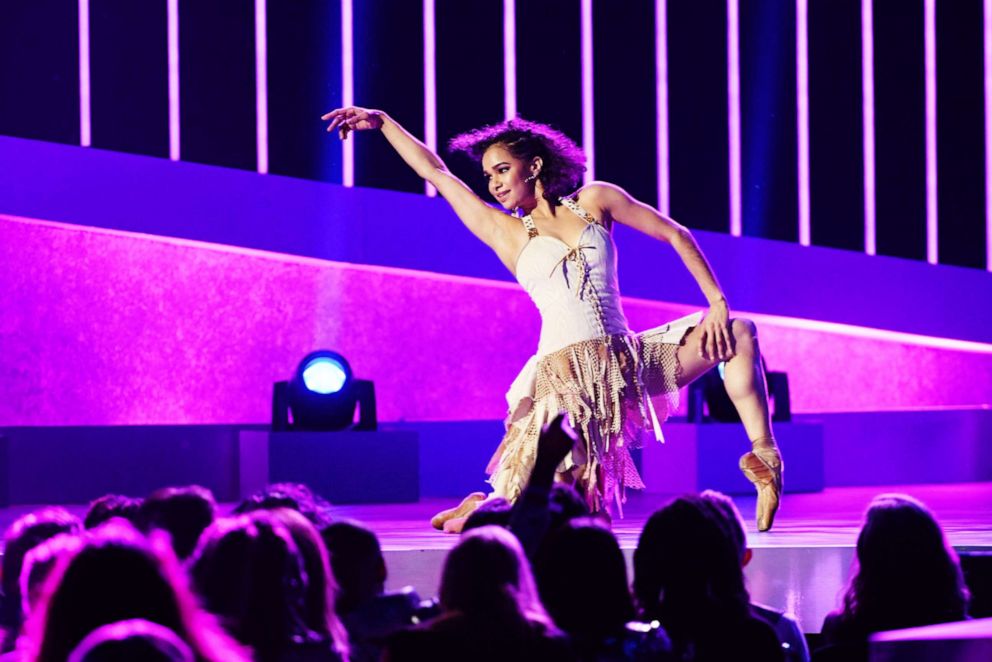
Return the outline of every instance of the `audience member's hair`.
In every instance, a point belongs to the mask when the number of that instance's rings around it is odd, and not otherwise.
[[[0,623],[6,631],[0,652],[7,652],[13,649],[23,621],[22,600],[20,589],[20,576],[25,558],[29,551],[43,542],[60,534],[78,534],[81,530],[81,523],[78,518],[61,508],[46,508],[24,515],[13,522],[4,534],[4,546],[0,579],[3,597],[0,607]]]
[[[697,495],[677,498],[653,514],[646,523],[634,554],[634,593],[645,620],[658,620],[668,632],[677,655],[693,654],[697,660],[723,660],[734,650],[744,649],[755,659],[783,659],[781,646],[771,626],[752,616],[749,605],[749,596],[745,587],[738,545],[729,534],[722,516],[713,504]]]
[[[48,578],[62,559],[75,553],[80,549],[84,541],[82,537],[74,534],[60,534],[45,541],[28,552],[25,557],[20,577],[20,593],[22,597],[22,615],[26,619],[34,612],[42,597],[42,591]]]
[[[497,497],[483,501],[467,518],[462,529],[463,532],[489,525],[509,527],[512,506],[506,499]]]
[[[190,563],[192,581],[207,610],[217,615],[230,633],[243,643],[252,647],[259,662],[277,661],[297,644],[314,642],[319,637],[307,628],[304,619],[306,579],[302,557],[290,533],[271,512],[262,511],[218,520],[203,535]]]
[[[93,630],[103,625],[136,618],[150,621],[171,629],[194,651],[199,659],[214,662],[238,661],[246,659],[239,647],[221,631],[212,617],[200,610],[185,583],[183,572],[171,549],[163,539],[157,535],[148,540],[123,520],[114,520],[90,533],[78,550],[63,557],[45,584],[41,601],[31,616],[26,630],[30,649],[27,659],[33,662],[64,662],[72,650]]]
[[[440,601],[444,611],[457,611],[467,616],[488,619],[509,629],[535,622],[554,630],[552,622],[539,599],[529,564],[517,539],[508,530],[495,526],[487,526],[467,532],[448,554],[443,568],[440,589]]]
[[[142,499],[116,494],[108,494],[91,501],[84,519],[84,528],[90,530],[114,518],[122,518],[137,524],[137,516],[142,503]]]
[[[620,633],[635,614],[628,586],[626,563],[616,538],[599,519],[579,518],[566,523],[550,534],[542,546],[535,570],[542,602],[557,625],[574,637],[597,640]]]
[[[378,539],[372,531],[360,523],[349,521],[338,521],[324,528],[320,533],[329,552],[332,571],[339,587],[336,603],[336,608],[339,613],[346,614],[383,592],[387,573],[384,560]]]
[[[173,632],[164,626],[145,620],[135,619],[102,626],[86,636],[68,658],[68,662],[195,662],[195,657],[189,646]]]
[[[174,551],[180,560],[186,560],[196,547],[200,535],[217,518],[217,506],[211,491],[201,486],[194,485],[181,487],[168,487],[155,491],[144,500],[138,512],[138,527],[146,533],[159,528],[169,533]]]
[[[335,602],[338,589],[330,568],[329,556],[325,545],[315,526],[304,516],[297,511],[286,509],[278,509],[271,512],[289,531],[302,557],[306,579],[302,619],[309,630],[330,640],[337,651],[344,656],[347,650],[347,635],[335,610]]]
[[[571,485],[564,483],[554,483],[550,491],[549,498],[549,510],[551,519],[549,530],[553,530],[572,519],[589,516],[591,514],[585,498]]]
[[[715,508],[726,531],[736,548],[739,559],[743,559],[748,550],[747,544],[746,529],[740,512],[730,497],[720,492],[712,490],[705,490],[699,497]]]
[[[330,505],[327,501],[312,491],[308,486],[298,483],[278,483],[270,485],[242,501],[234,510],[234,514],[244,514],[260,510],[272,510],[284,508],[300,512],[320,530],[331,524]]]
[[[856,566],[844,595],[841,619],[865,633],[961,620],[966,617],[969,596],[955,551],[949,546],[939,524],[926,506],[910,496],[897,494],[884,494],[876,497],[867,509],[865,520],[857,541]]]

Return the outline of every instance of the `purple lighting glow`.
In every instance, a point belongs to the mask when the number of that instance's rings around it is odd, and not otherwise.
[[[796,11],[796,50],[797,96],[798,158],[799,243],[805,247],[811,244],[810,217],[809,109],[808,54],[808,0],[797,0]]]
[[[739,34],[739,21],[738,0],[727,0],[728,97],[728,115],[730,210],[730,235],[735,236],[742,236],[741,154],[740,97]]]
[[[341,0],[341,35],[342,51],[341,55],[342,67],[342,107],[354,106],[354,80],[352,0]],[[354,140],[343,140],[342,145],[342,184],[347,187],[354,187]]]
[[[876,255],[875,142],[873,47],[873,0],[862,0],[861,6],[862,14],[862,76],[863,122],[864,196],[865,252],[869,255]]]
[[[424,0],[423,5],[424,65],[424,91],[425,143],[431,151],[437,153],[437,123],[436,100],[436,63],[435,0]],[[425,182],[425,192],[430,197],[436,197],[438,191],[429,182]]]
[[[583,137],[583,147],[588,159],[583,180],[587,183],[595,179],[595,146],[593,68],[593,35],[592,12],[592,0],[581,0],[581,42]]]
[[[268,130],[267,81],[266,0],[255,0],[255,9],[256,105],[257,172],[264,174],[268,172]]]
[[[925,90],[926,136],[927,241],[927,261],[931,264],[937,264],[938,260],[937,151],[936,52],[936,0],[924,0]]]
[[[511,119],[517,116],[516,102],[517,98],[516,86],[515,27],[515,0],[503,0],[503,45],[504,67],[504,119]]]
[[[992,0],[983,0],[984,44],[985,120],[985,148],[986,208],[986,262],[988,271],[992,271]]]
[[[658,208],[665,216],[670,214],[669,146],[668,87],[667,38],[667,0],[655,0],[655,49],[656,71],[656,97],[657,119],[656,129],[657,141],[657,172]]]
[[[89,0],[79,0],[78,9],[79,39],[79,71],[80,93],[80,145],[86,147],[91,146],[91,99],[90,76],[89,17]]]
[[[167,0],[167,33],[168,55],[168,83],[170,159],[176,161],[180,159],[180,109],[179,60],[179,19],[178,0]]]

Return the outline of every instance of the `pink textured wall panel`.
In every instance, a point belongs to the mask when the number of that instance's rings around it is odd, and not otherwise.
[[[381,420],[446,420],[502,418],[505,407],[503,392],[536,346],[539,318],[525,294],[514,286],[490,281],[306,259],[207,244],[0,216],[0,425],[253,423],[268,422],[272,382],[289,377],[301,357],[314,348],[334,348],[348,357],[357,376],[375,380]],[[844,411],[987,404],[992,393],[992,347],[967,343],[956,349],[927,346],[927,339],[898,342],[886,337],[866,337],[858,330],[822,331],[788,320],[756,316],[770,367],[790,373],[795,412]],[[683,306],[628,300],[625,305],[633,329],[649,328],[690,311]]]

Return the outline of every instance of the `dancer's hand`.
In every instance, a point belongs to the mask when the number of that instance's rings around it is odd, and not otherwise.
[[[374,130],[380,129],[383,124],[383,115],[381,111],[356,107],[337,108],[322,116],[322,120],[330,122],[326,130],[330,132],[337,128],[341,139],[345,140],[351,131]]]
[[[730,331],[729,310],[726,300],[722,298],[712,304],[707,314],[701,324],[700,349],[700,356],[709,362],[717,360],[724,361],[731,359],[734,355],[734,348]]]

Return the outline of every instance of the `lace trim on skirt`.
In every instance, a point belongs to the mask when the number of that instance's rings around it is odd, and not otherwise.
[[[581,440],[558,468],[559,473],[572,472],[592,511],[609,510],[614,502],[619,510],[625,500],[625,488],[643,489],[644,485],[630,456],[629,449],[640,446],[644,431],[651,428],[652,411],[648,397],[654,396],[659,422],[678,408],[678,380],[682,371],[676,355],[679,345],[672,342],[672,337],[647,333],[642,336],[619,334],[575,343],[538,360],[532,402],[527,410],[526,398],[519,403],[511,403],[512,421],[488,468],[495,494],[514,502],[525,486],[536,458],[537,442],[541,429],[561,411],[568,412]]]

